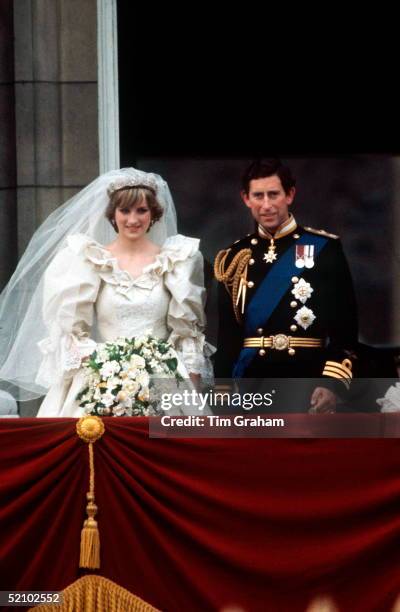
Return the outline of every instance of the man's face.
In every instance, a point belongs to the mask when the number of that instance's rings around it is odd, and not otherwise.
[[[251,209],[252,214],[255,220],[266,230],[272,233],[289,218],[288,208],[293,201],[296,189],[292,188],[287,195],[283,188],[280,178],[276,174],[269,177],[250,180],[249,193],[242,192],[242,198],[247,207]]]

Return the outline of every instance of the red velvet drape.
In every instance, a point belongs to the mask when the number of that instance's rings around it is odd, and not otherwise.
[[[149,439],[147,419],[105,419],[106,433],[95,445],[96,495],[101,542],[101,573],[166,612],[212,612],[234,602],[248,611],[303,612],[314,595],[329,593],[342,611],[378,612],[389,611],[400,589],[400,440],[392,440],[178,439]],[[85,514],[85,496],[88,480],[87,446],[76,435],[74,419],[14,419],[0,422],[0,590],[62,590],[80,575],[78,567],[80,532]]]

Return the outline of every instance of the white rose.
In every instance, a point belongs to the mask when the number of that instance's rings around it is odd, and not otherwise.
[[[128,380],[123,382],[123,386],[122,387],[123,391],[131,395],[136,394],[138,391],[140,387],[139,383],[135,380],[128,379]]]
[[[140,373],[140,372],[141,371],[136,368],[130,368],[128,371],[128,375],[129,379],[131,379],[135,380]]]
[[[100,371],[101,376],[104,378],[109,378],[113,376],[120,371],[120,366],[118,362],[114,360],[115,361],[108,361],[104,363]]]
[[[115,396],[111,393],[109,392],[107,392],[103,394],[101,398],[101,402],[107,407],[108,407],[112,406],[115,400]]]
[[[117,377],[113,377],[107,380],[107,391],[111,391],[112,390],[116,387],[121,384],[121,380]]]
[[[145,368],[146,363],[144,358],[139,355],[135,354],[133,354],[130,359],[130,366],[133,368],[137,368],[141,369]]]

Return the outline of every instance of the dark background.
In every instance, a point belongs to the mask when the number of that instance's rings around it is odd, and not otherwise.
[[[158,38],[158,32],[147,31],[143,41],[137,38],[137,17],[132,3],[120,0],[118,12],[121,166],[135,165],[143,170],[157,172],[168,182],[177,208],[179,232],[200,238],[209,273],[216,252],[252,230],[252,219],[240,200],[240,178],[244,167],[255,157],[279,156],[291,166],[298,181],[296,198],[292,211],[299,222],[340,235],[351,267],[359,305],[361,341],[378,346],[400,346],[395,320],[397,307],[396,287],[400,266],[396,251],[398,188],[400,182],[398,160],[400,146],[392,116],[393,97],[382,94],[371,82],[371,75],[347,63],[345,71],[338,56],[331,63],[325,57],[323,68],[314,62],[284,59],[278,52],[272,53],[266,36],[264,50],[239,39],[236,51],[219,44],[218,53],[213,47],[219,33],[208,29],[201,41],[191,39],[191,32],[184,32],[177,51],[172,51],[168,38]],[[215,286],[210,286],[208,306],[209,334],[213,342],[216,333]]]

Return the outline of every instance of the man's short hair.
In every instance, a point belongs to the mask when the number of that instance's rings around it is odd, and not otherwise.
[[[295,188],[296,181],[292,174],[290,169],[282,163],[280,159],[276,158],[272,158],[270,159],[253,161],[243,174],[242,181],[242,190],[248,195],[251,180],[277,175],[280,179],[284,190],[287,195],[294,186]]]

